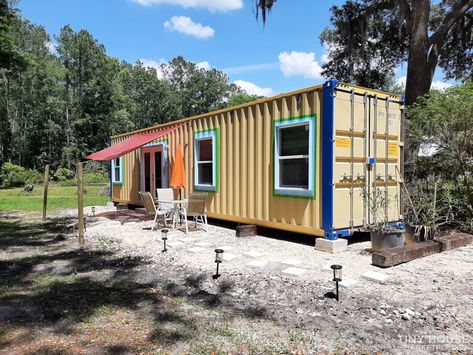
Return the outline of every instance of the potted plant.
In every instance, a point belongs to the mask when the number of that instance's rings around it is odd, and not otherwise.
[[[404,235],[404,227],[403,223],[389,222],[387,211],[388,211],[390,203],[389,197],[382,191],[375,189],[372,193],[362,192],[365,194],[373,221],[366,228],[370,233],[372,248],[372,252],[378,252],[388,250],[388,249],[404,245],[405,236]]]

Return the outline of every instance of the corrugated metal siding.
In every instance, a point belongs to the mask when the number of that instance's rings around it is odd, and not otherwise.
[[[310,229],[319,229],[320,223],[320,187],[319,178],[321,173],[320,158],[316,158],[317,169],[316,180],[316,199],[307,199],[273,196],[273,120],[312,114],[316,116],[316,154],[320,153],[321,90],[317,87],[305,92],[249,105],[186,121],[168,136],[171,171],[178,143],[183,143],[187,185],[183,195],[187,196],[193,187],[194,159],[193,138],[194,132],[217,128],[220,136],[220,184],[218,193],[209,193],[208,211],[209,215],[224,216],[228,219],[247,219],[307,228],[306,232],[310,233]],[[115,201],[127,201],[138,204],[139,176],[138,152],[125,155],[125,180],[123,185],[114,185],[113,194]],[[114,139],[114,144],[129,136],[121,136]]]
[[[209,193],[208,210],[210,216],[239,222],[260,224],[264,226],[297,231],[317,235],[323,235],[321,224],[322,218],[321,181],[322,169],[321,158],[322,86],[317,86],[296,92],[187,119],[176,121],[172,123],[113,137],[113,143],[121,141],[138,132],[150,132],[160,130],[171,125],[179,127],[166,136],[169,146],[169,177],[173,166],[176,149],[179,143],[183,144],[187,187],[183,190],[186,198],[193,189],[194,179],[194,132],[218,128],[220,143],[219,189],[217,193]],[[316,154],[315,199],[309,199],[273,196],[273,121],[281,119],[295,117],[310,114],[316,117]],[[125,156],[125,177],[122,185],[113,185],[113,200],[117,202],[126,202],[139,205],[140,173],[139,150]],[[341,209],[336,209],[336,226],[347,228],[348,218],[339,215],[348,213],[346,198],[336,193],[337,206]],[[366,93],[384,98],[389,96],[379,92],[342,84],[343,89],[353,89],[358,93]],[[336,110],[339,117],[334,120],[341,122],[349,121],[348,110],[342,107]],[[355,130],[363,130],[362,114],[357,107]],[[354,218],[358,224],[362,217],[361,210],[356,210]],[[325,169],[336,169],[335,174],[340,175],[340,170],[333,165]],[[336,124],[336,129],[344,129],[346,123]],[[392,105],[392,110],[399,110],[399,106]],[[363,153],[356,147],[356,156]],[[361,172],[358,168],[363,164],[357,164],[356,173]],[[335,107],[343,101],[335,100]],[[357,197],[355,205],[361,200]]]

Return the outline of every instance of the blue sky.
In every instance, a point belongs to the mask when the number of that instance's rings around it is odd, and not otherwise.
[[[320,45],[318,37],[323,28],[329,25],[330,6],[341,4],[345,1],[279,0],[270,15],[265,28],[255,20],[253,0],[23,0],[18,4],[23,16],[35,24],[43,25],[49,34],[56,35],[64,25],[69,24],[75,30],[86,29],[101,43],[105,45],[108,54],[130,62],[140,59],[147,65],[154,66],[180,55],[205,67],[217,68],[226,72],[232,80],[251,93],[268,96],[301,88],[325,81],[320,75],[320,68],[323,63],[325,51]],[[406,74],[401,67],[397,73],[398,78]],[[439,72],[434,80],[442,80]]]

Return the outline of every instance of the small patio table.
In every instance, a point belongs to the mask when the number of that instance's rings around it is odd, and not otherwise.
[[[182,199],[166,200],[158,199],[154,201],[157,204],[161,203],[166,204],[172,204],[172,208],[174,216],[173,217],[173,227],[174,229],[176,224],[179,217],[179,208],[181,205],[185,205],[188,203],[188,199]]]

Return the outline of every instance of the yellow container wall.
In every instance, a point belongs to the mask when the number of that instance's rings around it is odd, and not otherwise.
[[[209,192],[208,211],[209,216],[241,222],[254,223],[265,226],[302,232],[317,235],[324,234],[320,230],[321,213],[319,208],[320,198],[320,182],[321,169],[319,156],[320,150],[320,128],[322,92],[319,87],[307,91],[229,110],[225,110],[194,119],[175,124],[178,128],[166,136],[169,146],[169,175],[171,172],[178,143],[183,144],[187,185],[184,191],[186,198],[193,189],[194,179],[194,145],[193,138],[195,132],[217,128],[220,142],[219,188],[217,193]],[[315,180],[316,194],[315,199],[308,199],[273,196],[273,120],[297,117],[304,115],[314,115],[316,119],[316,171]],[[140,171],[137,152],[125,155],[125,182],[121,185],[113,185],[113,201],[139,204]],[[130,136],[122,136],[113,140],[116,143]],[[159,129],[150,129],[149,132]]]

